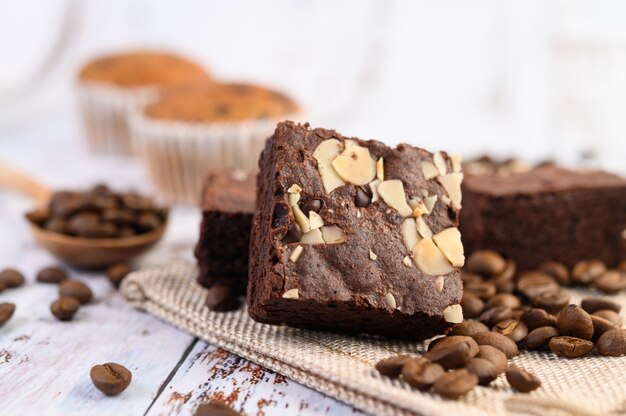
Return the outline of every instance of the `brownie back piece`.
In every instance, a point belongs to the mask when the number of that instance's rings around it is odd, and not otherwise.
[[[461,230],[466,251],[470,253],[481,248],[495,250],[516,261],[521,270],[535,268],[545,261],[559,261],[570,267],[583,260],[599,259],[612,266],[626,257],[626,243],[624,231],[626,227],[626,180],[614,175],[600,171],[586,172],[570,171],[553,165],[540,167],[526,172],[507,175],[490,174],[484,175],[468,175],[463,184],[464,209],[461,215]]]
[[[209,287],[217,284],[229,286],[238,294],[245,294],[248,271],[248,252],[250,237],[250,231],[255,204],[255,183],[254,176],[243,176],[235,173],[221,172],[213,172],[207,178],[204,188],[202,204],[202,220],[200,230],[200,236],[195,252],[199,267],[199,274],[198,281],[202,286]]]
[[[291,122],[282,122],[268,141],[260,159],[260,171],[257,178],[257,205],[251,237],[248,303],[250,316],[260,322],[347,333],[370,333],[415,340],[425,339],[441,333],[462,319],[461,307],[462,285],[458,269],[464,262],[463,250],[457,226],[461,200],[461,184],[460,161],[440,152],[434,154],[403,144],[393,149],[379,142],[347,138],[332,130],[314,129]]]

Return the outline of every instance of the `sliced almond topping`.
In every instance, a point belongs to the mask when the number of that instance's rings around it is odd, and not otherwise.
[[[298,194],[302,192],[302,188],[298,185],[296,184],[294,184],[290,186],[287,191],[290,194]]]
[[[313,154],[313,157],[318,161],[318,168],[326,193],[330,193],[335,189],[345,184],[344,180],[339,176],[332,165],[332,161],[339,155],[344,148],[343,144],[338,139],[328,139],[319,144]]]
[[[417,231],[421,237],[425,238],[429,238],[429,239],[433,237],[433,234],[431,230],[424,220],[423,216],[416,218],[416,227]]]
[[[385,297],[385,302],[388,307],[392,309],[396,309],[397,306],[395,298],[391,293],[387,293]]]
[[[445,160],[441,152],[435,152],[433,156],[433,160],[435,166],[436,166],[439,175],[445,175],[447,172],[447,168]]]
[[[384,181],[384,164],[383,159],[382,157],[378,159],[376,163],[376,178],[382,181]]]
[[[435,276],[448,274],[454,271],[454,269],[439,249],[434,243],[432,239],[422,239],[415,247],[413,251],[413,259],[417,267],[424,273]]]
[[[451,201],[451,206],[456,209],[460,209],[461,207],[462,194],[461,191],[461,185],[463,178],[463,173],[451,173],[445,175],[439,176],[437,179],[439,183],[443,186],[447,193]]]
[[[463,246],[461,240],[461,235],[459,231],[456,227],[451,227],[440,232],[433,236],[433,240],[438,247],[454,267],[463,267],[465,260]]]
[[[356,185],[365,185],[372,181],[376,175],[376,163],[372,158],[368,149],[359,145],[347,139],[345,148],[343,152],[336,156],[332,163],[335,170],[344,181]]]
[[[330,226],[323,226],[320,230],[322,235],[323,241],[327,244],[336,244],[341,243],[346,241],[342,231],[338,226],[332,225]]]
[[[324,244],[325,242],[322,236],[320,229],[313,229],[303,234],[303,235],[300,240],[300,243],[305,244]]]
[[[295,263],[303,252],[303,247],[299,245],[295,247],[289,258],[290,261]]]
[[[378,186],[382,182],[378,179],[375,180],[369,183],[369,186],[372,193],[371,203],[373,203],[379,200]]]
[[[435,280],[435,287],[438,292],[442,292],[444,287],[444,276],[438,276]]]
[[[412,266],[413,262],[409,256],[404,256],[403,260],[402,261],[405,266],[410,267]]]
[[[424,198],[427,198],[429,195],[428,190],[426,189],[421,189],[420,192]]]
[[[415,219],[411,218],[406,218],[401,225],[401,232],[406,247],[409,252],[412,252],[413,249],[421,239],[417,232]]]
[[[296,288],[292,289],[290,289],[284,292],[282,296],[283,298],[290,299],[298,299],[299,297],[299,290]]]
[[[412,216],[416,218],[421,216],[427,213],[427,211],[424,206],[423,208],[420,207],[415,207],[417,208],[413,208]]]
[[[378,186],[378,193],[385,203],[398,211],[401,215],[406,217],[412,215],[412,210],[406,201],[406,197],[402,182],[402,181],[395,179],[381,182]]]
[[[300,193],[290,193],[288,196],[290,206],[292,206],[296,205],[299,201],[301,196]]]
[[[463,321],[463,313],[462,308],[460,304],[454,304],[456,305],[451,305],[445,308],[443,312],[444,320],[450,323],[459,323]]]
[[[361,210],[359,209],[357,209],[356,212],[356,216],[357,218],[361,218],[362,216]]]
[[[442,195],[441,197],[441,201],[447,206],[450,206],[452,202],[451,203],[451,199],[446,195]]]
[[[453,172],[461,172],[462,166],[462,158],[460,154],[455,154],[451,156],[451,160],[453,169]]]
[[[428,180],[434,178],[439,175],[439,172],[436,166],[432,163],[431,162],[423,161],[421,164],[423,174],[425,179]]]
[[[301,231],[304,233],[310,231],[310,227],[309,220],[306,216],[301,210],[298,204],[294,204],[291,208],[296,222],[300,227]]]
[[[370,248],[369,250],[369,258],[374,261],[376,261],[378,257]]]
[[[438,198],[437,194],[432,196],[428,196],[424,199],[424,203],[428,211],[428,214],[432,213],[436,204]]]
[[[323,226],[324,222],[320,215],[318,214],[314,211],[310,211],[309,214],[309,225],[311,230],[319,228]]]

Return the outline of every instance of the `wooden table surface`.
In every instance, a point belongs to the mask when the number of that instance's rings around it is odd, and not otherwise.
[[[213,399],[222,400],[247,415],[345,415],[362,413],[346,405],[202,341],[129,306],[101,272],[87,272],[66,268],[71,277],[85,281],[94,291],[95,301],[81,308],[72,322],[58,322],[49,311],[50,303],[57,298],[56,286],[35,282],[35,275],[41,268],[60,263],[36,245],[21,217],[33,202],[18,194],[0,189],[0,268],[15,267],[24,273],[28,282],[21,288],[6,290],[0,294],[0,302],[14,302],[17,307],[14,317],[0,329],[0,415],[184,415],[193,414],[198,404]],[[105,181],[115,189],[151,190],[144,169],[136,159],[88,155],[80,139],[81,131],[72,117],[57,117],[16,132],[0,141],[0,161],[22,169],[54,188],[83,188]],[[199,214],[194,207],[175,207],[169,228],[163,241],[149,253],[135,263],[135,267],[158,264],[177,257],[190,258],[198,229]],[[92,385],[88,374],[92,366],[106,362],[120,362],[133,372],[133,380],[127,391],[116,397],[106,397]]]

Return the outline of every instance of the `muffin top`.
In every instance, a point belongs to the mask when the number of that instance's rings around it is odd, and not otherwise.
[[[168,89],[163,94],[159,101],[145,108],[144,115],[150,118],[164,120],[175,120],[191,122],[234,122],[253,119],[272,118],[278,118],[298,111],[298,106],[291,99],[280,93],[255,85],[235,83],[203,85],[186,85]]]
[[[85,65],[79,73],[79,80],[84,81],[111,84],[123,87],[136,87],[152,85],[160,85],[167,86],[187,83],[212,82],[210,77],[202,67],[182,57],[165,52],[143,51],[135,51],[126,53],[100,57]]]

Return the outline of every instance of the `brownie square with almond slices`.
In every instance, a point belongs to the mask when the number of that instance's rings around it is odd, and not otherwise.
[[[252,225],[248,293],[248,308],[251,318],[261,322],[353,334],[368,333],[413,340],[425,339],[444,332],[462,319],[461,306],[462,286],[459,271],[464,262],[463,248],[457,227],[461,201],[461,182],[460,161],[442,152],[433,153],[404,144],[391,148],[378,141],[347,138],[332,130],[317,129],[287,121],[279,124],[274,134],[267,142],[259,162],[260,171],[257,178],[257,208]]]

